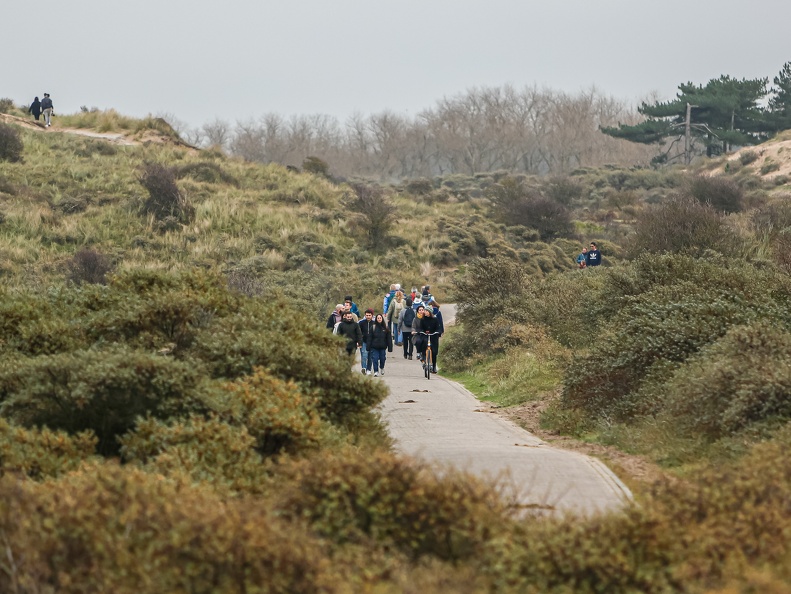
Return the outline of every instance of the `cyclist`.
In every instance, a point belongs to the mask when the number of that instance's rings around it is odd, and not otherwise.
[[[431,308],[423,308],[423,314],[417,323],[417,331],[432,334],[427,337],[430,341],[432,352],[432,367],[431,372],[437,374],[437,357],[439,348],[440,328],[439,320],[434,316]],[[421,343],[421,354],[424,359],[426,348],[428,342],[424,339]]]

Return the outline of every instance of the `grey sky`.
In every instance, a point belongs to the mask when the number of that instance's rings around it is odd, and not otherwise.
[[[372,0],[131,0],[38,0],[34,3],[10,2],[0,10],[0,95],[24,104],[49,91],[59,112],[77,112],[82,105],[116,109],[130,117],[169,112],[194,127],[218,117],[232,122],[275,112],[285,115],[324,113],[343,119],[357,111],[367,114],[388,110],[411,115],[474,86],[536,86],[574,93],[594,85],[602,92],[632,102],[656,90],[661,98],[671,98],[680,82],[703,83],[724,73],[741,78],[774,77],[791,57],[790,0],[667,0],[663,2],[635,0],[406,0],[391,2]]]

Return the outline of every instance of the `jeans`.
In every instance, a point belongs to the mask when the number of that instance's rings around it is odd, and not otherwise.
[[[373,365],[374,372],[378,372],[380,368],[384,370],[386,358],[387,349],[385,348],[383,349],[373,349],[369,350],[368,355],[368,365],[367,370],[370,371]]]
[[[366,343],[363,341],[361,348],[361,369],[368,369],[368,363],[369,355]]]

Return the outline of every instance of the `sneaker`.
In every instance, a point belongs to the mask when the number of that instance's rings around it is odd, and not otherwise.
[[[413,356],[412,355],[408,355],[407,359],[410,360],[414,359],[413,358]]]
[[[433,367],[431,371],[433,374],[437,374],[438,372],[436,367]]]
[[[382,377],[384,374],[384,369],[382,369],[380,373],[381,373]]]
[[[376,377],[380,376],[379,375],[379,373],[378,372],[374,372],[373,376]]]

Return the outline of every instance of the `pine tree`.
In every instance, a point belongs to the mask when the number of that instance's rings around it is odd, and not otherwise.
[[[678,86],[679,92],[674,100],[641,105],[637,110],[648,119],[643,122],[633,126],[625,125],[601,129],[604,133],[614,137],[647,144],[666,144],[672,137],[678,137],[667,146],[662,158],[666,159],[668,154],[685,133],[687,105],[692,105],[690,132],[693,139],[704,146],[708,157],[726,151],[733,145],[750,145],[762,142],[776,129],[770,122],[765,111],[758,103],[766,96],[768,79],[738,80],[728,76],[710,80],[705,86],[689,82]]]
[[[787,62],[783,66],[779,74],[773,80],[774,86],[772,90],[773,94],[769,101],[769,110],[772,119],[778,130],[791,129],[791,62]]]

